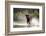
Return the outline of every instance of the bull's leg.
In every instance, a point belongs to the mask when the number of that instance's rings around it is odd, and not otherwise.
[[[31,19],[29,22],[29,27],[31,27]]]
[[[30,20],[28,26],[30,27]]]
[[[30,27],[30,21],[27,21],[28,27]]]

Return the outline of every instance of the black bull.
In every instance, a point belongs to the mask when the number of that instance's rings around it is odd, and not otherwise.
[[[25,15],[27,20],[27,24],[30,24],[31,19],[32,21],[32,16],[29,15]]]

